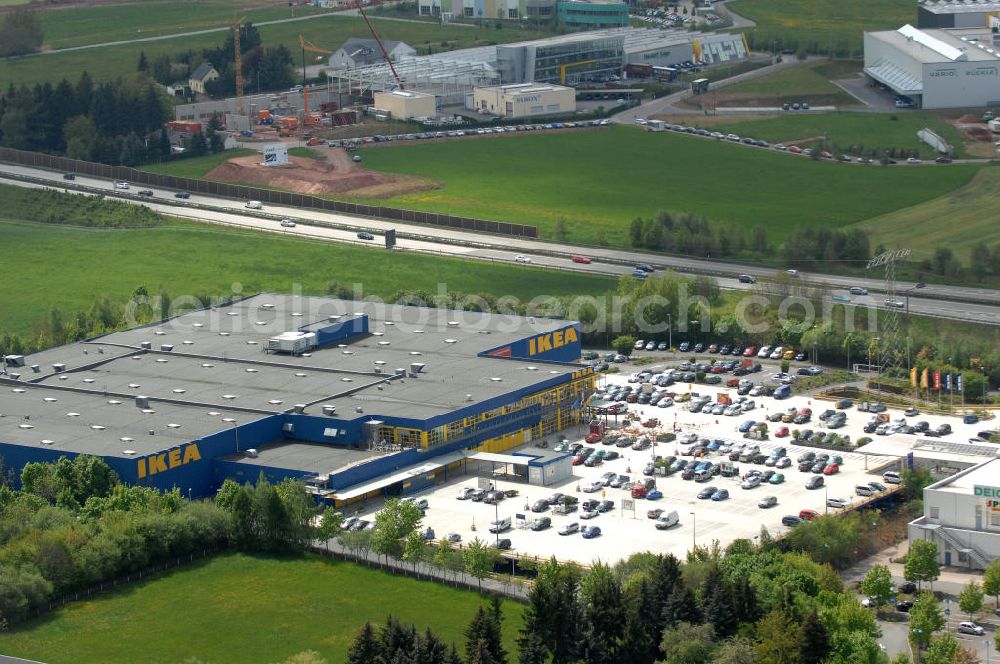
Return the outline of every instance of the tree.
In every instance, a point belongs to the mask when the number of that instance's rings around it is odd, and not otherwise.
[[[758,622],[757,629],[758,642],[755,647],[755,653],[758,661],[770,664],[798,664],[798,657],[802,647],[801,629],[792,617],[782,610],[774,610]]]
[[[692,592],[685,584],[679,583],[674,588],[663,607],[663,620],[666,627],[672,627],[683,621],[701,622],[701,614]]]
[[[463,559],[464,571],[478,580],[480,593],[482,590],[482,581],[493,569],[499,554],[497,550],[489,546],[477,537],[466,547],[463,553]]]
[[[799,653],[799,663],[804,664],[819,664],[824,661],[831,651],[829,632],[819,618],[817,611],[813,609],[802,625],[801,632],[801,643]]]
[[[144,51],[141,51],[137,64],[137,72],[149,72],[149,64],[148,60]]]
[[[6,15],[0,29],[0,57],[5,57],[37,52],[40,48],[44,40],[44,33],[39,19],[34,11],[19,9]]]
[[[990,268],[991,256],[991,252],[985,243],[980,241],[973,246],[970,256],[970,270],[978,281],[982,282]]]
[[[983,582],[983,589],[985,594],[993,595],[998,606],[1000,606],[1000,559],[995,559],[987,565],[984,573]]]
[[[344,518],[343,514],[328,506],[323,512],[320,517],[319,524],[315,531],[315,537],[326,544],[329,549],[329,541],[341,534]]]
[[[916,582],[919,590],[923,582],[933,583],[940,575],[940,567],[938,561],[938,546],[935,542],[927,540],[919,540],[911,542],[904,569],[904,577],[907,581]]]
[[[533,632],[519,635],[517,642],[519,653],[518,664],[545,664],[548,659],[548,652],[538,635]]]
[[[925,664],[952,664],[961,647],[955,636],[949,633],[945,633],[939,637],[933,639],[930,644],[923,660]]]
[[[663,664],[709,664],[715,649],[715,635],[711,625],[696,625],[686,622],[682,622],[664,631],[661,643],[661,649],[664,654]]]
[[[612,342],[612,346],[617,353],[627,357],[632,354],[636,341],[635,337],[624,335],[615,338]]]
[[[599,561],[593,565],[590,573],[585,576],[581,583],[581,599],[584,605],[584,616],[598,642],[606,647],[609,654],[613,655],[619,640],[622,636],[624,624],[621,619],[625,612],[621,584],[606,564]]]
[[[403,560],[410,562],[415,571],[416,566],[424,557],[426,553],[427,547],[426,541],[422,533],[415,531],[408,534],[405,539],[402,556]]]
[[[485,651],[489,657],[488,661],[498,664],[506,664],[507,654],[502,644],[502,628],[495,611],[487,611],[481,604],[472,620],[466,629],[465,634],[467,640],[466,655],[467,660],[473,662],[478,653]]]
[[[958,597],[958,604],[961,611],[967,614],[970,621],[972,621],[975,614],[982,610],[984,602],[984,592],[982,587],[976,580],[971,580],[965,588],[960,593]]]
[[[710,664],[756,664],[757,660],[754,650],[754,644],[750,639],[741,636],[737,636],[728,640],[719,648]]]
[[[62,129],[63,137],[66,144],[66,156],[73,159],[89,160],[98,138],[98,131],[93,122],[85,116],[79,115],[67,120]]]
[[[539,566],[537,577],[528,598],[528,605],[524,612],[524,625],[521,631],[521,639],[534,634],[551,655],[551,664],[575,664],[579,658],[579,644],[583,611],[578,596],[580,577],[579,568],[574,565],[562,565],[553,559]]]
[[[909,637],[912,643],[919,649],[925,649],[930,643],[934,632],[943,628],[946,623],[944,615],[935,596],[929,591],[920,592],[919,599],[910,610],[909,625]]]
[[[382,510],[376,515],[372,543],[372,549],[378,554],[385,556],[387,560],[390,555],[397,557],[402,554],[402,541],[419,527],[423,514],[414,504],[396,499],[389,499],[385,504]]]
[[[893,594],[893,583],[891,573],[887,566],[879,564],[874,566],[866,575],[859,586],[859,590],[870,598],[872,602],[876,607],[880,607],[888,603]]]

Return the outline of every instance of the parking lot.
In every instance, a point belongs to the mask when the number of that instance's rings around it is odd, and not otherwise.
[[[756,443],[765,456],[778,446],[785,446],[792,465],[779,470],[786,478],[781,484],[764,483],[752,489],[741,489],[741,478],[750,470],[776,470],[750,462],[733,462],[740,470],[736,477],[715,476],[702,483],[681,479],[681,473],[653,477],[663,497],[656,500],[632,499],[630,488],[605,487],[590,494],[582,489],[609,471],[634,481],[644,479],[643,470],[656,456],[683,458],[684,445],[677,442],[655,444],[641,451],[596,443],[586,447],[619,451],[622,457],[593,466],[573,465],[573,480],[544,487],[504,481],[495,482],[499,490],[516,490],[518,495],[493,504],[457,499],[460,489],[480,487],[480,477],[470,476],[418,494],[429,502],[423,525],[433,528],[436,539],[455,533],[463,543],[477,537],[492,543],[499,537],[488,530],[494,518],[509,518],[513,527],[498,536],[510,540],[512,550],[520,555],[557,558],[589,563],[595,559],[616,561],[638,551],[669,552],[682,557],[694,544],[707,545],[717,539],[723,547],[733,539],[758,537],[763,525],[773,536],[788,531],[781,518],[809,508],[821,514],[839,511],[827,505],[827,498],[843,498],[848,507],[864,499],[855,494],[856,485],[881,480],[886,460],[879,464],[878,473],[865,469],[865,460],[861,454],[819,449],[793,443],[792,437],[774,438],[779,428],[825,430],[816,417],[823,411],[834,407],[832,403],[796,395],[779,401],[769,397],[755,397],[756,409],[732,416],[688,412],[689,402],[679,402],[668,408],[629,404],[629,409],[643,420],[660,418],[660,426],[647,428],[633,421],[626,430],[612,421],[608,433],[628,432],[634,436],[672,431],[732,444]],[[531,505],[558,492],[584,500],[614,500],[614,509],[583,520],[580,507],[568,514],[559,514],[552,508],[533,514]],[[812,408],[814,416],[802,425],[769,423],[770,438],[760,441],[746,441],[737,428],[747,420],[764,421],[767,415],[790,409]],[[823,475],[797,469],[796,459],[809,450],[842,456],[843,464],[835,475]],[[985,425],[964,425],[959,418],[921,415],[908,420],[927,420],[932,428],[947,421],[956,431],[943,439],[963,443]],[[872,414],[849,408],[845,425],[836,431],[857,441]],[[676,384],[665,389],[709,395],[713,402],[721,395],[737,400],[736,390],[719,386]],[[679,512],[680,524],[665,530],[657,530],[646,512],[656,509]],[[584,540],[580,534],[560,535],[559,531],[569,523],[600,527],[600,536]],[[729,499],[716,501],[696,497],[708,486],[729,489]],[[524,515],[522,526],[543,515],[551,518],[551,526],[540,531],[518,526],[517,515]],[[609,385],[627,384],[629,374],[613,374],[606,379]],[[711,450],[704,458],[717,463],[729,460],[727,454]],[[812,490],[805,488],[808,480],[818,475],[824,478],[824,487]],[[757,505],[768,494],[777,497],[777,505],[766,510]],[[367,519],[380,507],[374,503],[360,513]],[[566,443],[582,442],[585,431],[580,431]],[[889,410],[891,420],[898,420],[903,413]]]

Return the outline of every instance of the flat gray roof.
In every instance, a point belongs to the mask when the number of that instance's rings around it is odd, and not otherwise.
[[[984,61],[997,62],[1000,58],[997,50],[984,43],[981,49],[977,42],[964,40],[947,30],[933,29],[919,29],[906,25],[897,30],[874,31],[867,34],[894,47],[919,62],[928,64],[949,63],[964,61]]]
[[[163,322],[112,333],[95,339],[54,348],[26,357],[24,367],[8,369],[20,377],[0,387],[0,441],[37,445],[44,438],[73,451],[112,456],[130,448],[144,455],[227,428],[221,417],[232,417],[241,423],[292,410],[296,404],[306,404],[305,413],[322,414],[322,406],[336,406],[338,419],[353,419],[381,415],[422,420],[514,392],[572,372],[578,367],[478,356],[483,351],[567,326],[565,321],[262,293],[233,304],[191,312]],[[298,356],[264,352],[269,339],[282,333],[358,312],[369,315],[369,334]],[[388,381],[397,368],[409,369],[412,362],[425,365],[416,376]],[[148,396],[152,413],[142,414],[135,401],[136,396]],[[78,426],[84,420],[107,427],[100,431]],[[17,427],[26,416],[32,420],[33,429]],[[82,417],[68,420],[63,411],[80,412]],[[141,441],[123,446],[121,437]],[[148,437],[148,428],[157,430],[157,437]],[[159,430],[170,434],[166,445]],[[109,399],[123,402],[112,407]]]
[[[249,466],[270,466],[316,473],[320,475],[328,475],[384,454],[373,451],[334,447],[329,445],[294,442],[288,442],[256,447],[258,455],[255,459],[242,454],[230,455],[221,459]]]

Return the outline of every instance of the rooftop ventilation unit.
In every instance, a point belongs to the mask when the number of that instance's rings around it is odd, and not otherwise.
[[[135,396],[135,404],[137,408],[144,409],[149,409],[149,398],[146,396]]]
[[[336,406],[327,405],[322,408],[323,414],[331,417],[336,415]]]
[[[20,376],[20,373],[10,373],[9,376],[14,380],[19,380]]]
[[[52,366],[54,371],[58,372],[62,372],[66,370],[66,365],[63,363],[54,363]]]
[[[161,351],[166,352],[170,352],[173,350],[174,346],[173,344],[161,344],[160,349]]]
[[[288,433],[293,433],[294,431],[294,424],[290,422],[287,422],[283,424],[282,428],[283,432]]]
[[[403,368],[396,368],[395,371],[395,376],[400,377],[398,376],[403,376],[406,374],[406,370]]]
[[[146,350],[151,350],[152,346],[151,342],[147,341],[144,341],[140,343],[140,347]]]
[[[446,324],[450,327],[457,327],[461,324],[457,321],[450,321]]]
[[[378,366],[374,367],[374,371],[376,374],[380,374],[384,371],[383,370],[381,366]]]
[[[305,408],[306,408],[306,404],[295,404],[293,408],[293,411],[298,414],[302,414],[303,413]]]
[[[417,374],[422,372],[425,366],[425,363],[419,363],[415,362],[410,364],[410,372],[413,374]]]
[[[363,408],[360,406],[356,406],[355,410],[357,414],[358,413],[363,413]]]
[[[473,398],[471,394],[466,394],[465,397],[465,401],[468,402],[472,402],[473,400]]]
[[[3,359],[8,367],[24,367],[24,359],[23,355],[6,355]]]
[[[38,364],[34,364],[32,365],[31,366],[31,370],[35,373],[40,373],[40,368]]]

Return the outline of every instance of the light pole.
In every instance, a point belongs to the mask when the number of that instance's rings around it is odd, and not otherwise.
[[[672,340],[672,314],[668,313],[667,315],[668,321],[668,347],[671,352],[673,351]]]
[[[499,523],[498,508],[499,500],[497,500],[497,496],[494,493],[493,498],[495,509],[495,514],[494,529],[496,532],[496,539],[497,547],[499,550],[499,538],[500,530]],[[493,491],[497,491],[497,486],[495,483],[491,486]]]
[[[828,514],[829,510],[828,497],[828,485],[824,482],[824,497],[825,509],[824,514]]]
[[[234,433],[235,437],[236,453],[239,453],[240,451],[238,432],[238,424],[235,418],[231,418],[227,417],[222,420],[233,425]]]
[[[692,529],[693,545],[693,549],[697,549],[696,538],[696,514],[693,509],[689,512],[692,517]]]

